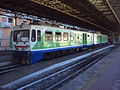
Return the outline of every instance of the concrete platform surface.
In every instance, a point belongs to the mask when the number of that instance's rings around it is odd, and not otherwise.
[[[96,64],[94,65],[86,71],[74,79],[69,82],[59,89],[60,90],[120,90],[120,47],[117,48],[111,53],[104,58]]]
[[[0,63],[7,62],[5,61],[10,61],[11,59],[11,55],[8,55],[4,56],[0,56]]]

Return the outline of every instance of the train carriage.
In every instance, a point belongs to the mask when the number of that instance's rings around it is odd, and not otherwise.
[[[56,57],[62,55],[67,55],[65,54],[76,52],[81,50],[86,49],[91,46],[104,43],[108,43],[107,42],[108,37],[105,35],[98,34],[94,33],[94,34],[89,32],[79,31],[74,30],[70,29],[67,29],[55,27],[43,25],[22,25],[18,26],[15,26],[13,30],[12,40],[13,52],[13,62],[20,63],[28,64],[32,64],[37,62],[43,59],[48,59],[54,57]],[[99,39],[98,37],[99,35]]]

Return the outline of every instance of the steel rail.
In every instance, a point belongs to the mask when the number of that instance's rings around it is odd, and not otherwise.
[[[64,79],[60,81],[48,88],[45,90],[52,90],[56,88],[57,86],[57,88],[63,86],[61,84],[65,82],[70,81],[70,79],[76,75],[81,73],[81,72],[86,70],[87,69],[91,66],[98,62],[99,61],[103,58],[110,53],[112,52],[110,51],[106,53],[105,52],[104,56],[101,56],[95,60],[84,67],[72,74]]]
[[[11,65],[2,67],[0,69],[0,75],[5,73],[18,69],[16,68],[22,65],[20,64],[14,64],[16,65],[12,64]]]

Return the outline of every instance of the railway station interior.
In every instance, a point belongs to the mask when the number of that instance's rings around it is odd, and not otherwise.
[[[120,90],[120,0],[0,0],[0,90]]]

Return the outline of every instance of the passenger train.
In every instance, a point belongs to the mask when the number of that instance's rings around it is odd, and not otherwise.
[[[12,61],[15,63],[29,64],[33,64],[41,60],[45,59],[49,59],[51,58],[60,56],[76,52],[93,47],[94,46],[104,45],[108,43],[108,37],[107,35],[103,35],[99,33],[93,33],[82,31],[75,30],[71,29],[68,29],[45,25],[18,25],[20,26],[15,26],[12,31],[11,43],[13,52],[13,56]]]

